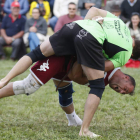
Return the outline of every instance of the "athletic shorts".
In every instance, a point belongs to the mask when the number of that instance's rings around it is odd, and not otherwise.
[[[39,61],[30,69],[31,74],[39,81],[41,85],[43,85],[48,82],[51,78],[56,80],[61,81],[61,80],[67,73],[70,68],[71,60],[73,59],[69,59],[69,63],[67,65],[67,69],[66,66],[66,57],[64,56],[58,57],[60,56],[51,56],[47,58]],[[65,82],[69,82],[70,84],[71,80],[67,77],[63,80]]]
[[[73,22],[64,25],[61,30],[60,30],[54,34],[49,38],[50,42],[55,53],[55,55],[59,56],[68,55],[76,55],[78,63],[94,69],[100,70],[104,71],[105,63],[104,57],[102,53],[102,48],[103,46],[88,32],[77,24]]]

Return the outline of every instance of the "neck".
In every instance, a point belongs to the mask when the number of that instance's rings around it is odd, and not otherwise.
[[[17,19],[19,15],[15,15],[11,14],[13,18],[13,19]]]
[[[119,68],[112,76],[109,80],[109,82],[113,81],[115,77],[116,79],[119,75],[120,77],[120,74],[122,74],[121,70]]]
[[[133,29],[136,30],[138,29],[138,26],[133,26]]]
[[[69,15],[68,13],[69,18],[71,18],[71,19],[75,17],[75,15]]]

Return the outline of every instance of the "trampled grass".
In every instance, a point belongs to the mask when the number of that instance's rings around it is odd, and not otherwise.
[[[78,135],[80,127],[68,127],[67,120],[64,113],[59,106],[58,99],[58,93],[55,92],[55,88],[52,81],[49,81],[46,85],[42,87],[35,93],[29,96],[23,95],[16,96],[0,99],[0,140],[79,140],[87,140],[91,138],[80,138]],[[121,95],[112,90],[107,86],[103,96],[102,100],[94,117],[91,124],[90,130],[98,134],[102,135],[102,138],[98,138],[98,140],[140,140],[140,82],[139,69],[130,69],[122,68],[123,71],[127,73],[132,75],[136,79],[137,85],[134,97],[127,95]],[[77,85],[79,84],[74,83],[74,90],[76,91],[73,95],[75,110],[81,119],[83,117],[85,101],[89,91],[88,87]],[[0,79],[4,77],[16,62],[13,62],[9,60],[4,61],[0,61]],[[28,75],[30,71],[26,71],[25,73],[15,78],[13,81],[22,79]]]

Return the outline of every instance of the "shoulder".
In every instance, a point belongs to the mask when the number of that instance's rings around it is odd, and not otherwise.
[[[39,20],[43,22],[47,22],[46,21],[43,17],[39,17]]]
[[[49,2],[47,1],[43,1],[43,4],[49,4]]]
[[[81,19],[83,19],[81,16],[77,15],[76,14],[76,18]]]
[[[37,4],[36,0],[35,2],[34,0],[31,4],[31,6]]]

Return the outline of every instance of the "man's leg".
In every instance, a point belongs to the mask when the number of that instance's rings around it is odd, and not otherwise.
[[[5,58],[5,54],[3,50],[3,46],[7,44],[6,43],[3,37],[0,37],[0,56],[4,58]]]
[[[12,59],[16,59],[21,47],[22,39],[20,38],[16,39],[12,42],[12,52],[11,57]]]
[[[34,52],[35,50],[34,56],[35,54],[36,60],[30,59],[32,58],[26,55],[21,58],[12,69],[0,82],[0,88],[4,87],[9,81],[18,75],[24,72],[32,65],[33,61],[35,62],[46,57],[50,56],[54,54],[54,52],[50,43],[49,39],[47,39],[41,44],[42,45],[36,48],[36,49],[31,52]],[[43,51],[43,56],[42,54]],[[41,57],[39,56],[42,55]]]
[[[104,77],[104,71],[102,71],[90,68],[82,65],[82,67],[89,81],[90,85],[90,87],[91,89],[85,104],[85,109],[83,121],[80,132],[79,133],[80,136],[87,136],[91,137],[95,137],[99,136],[89,131],[89,126],[92,120],[94,113],[95,113],[98,106],[100,102],[101,97],[104,90],[105,85],[104,84],[103,75]]]
[[[10,96],[24,94],[29,95],[33,93],[41,87],[41,86],[37,80],[30,74],[26,77],[26,78],[20,81],[16,81],[12,83],[10,83],[1,89],[0,90],[0,98],[2,98]]]
[[[82,125],[82,121],[76,113],[74,109],[73,101],[72,97],[72,93],[74,92],[73,88],[72,83],[70,83],[62,82],[58,89],[59,95],[59,103],[61,107],[65,113],[68,120],[68,126],[73,126]],[[53,80],[56,87],[58,85],[59,81]]]
[[[29,38],[29,46],[31,51],[35,49],[39,44],[39,40],[36,34],[37,33],[31,32],[29,34],[28,40]]]
[[[53,31],[54,31],[55,26],[58,20],[59,19],[55,16],[54,16],[49,20],[49,24]]]

